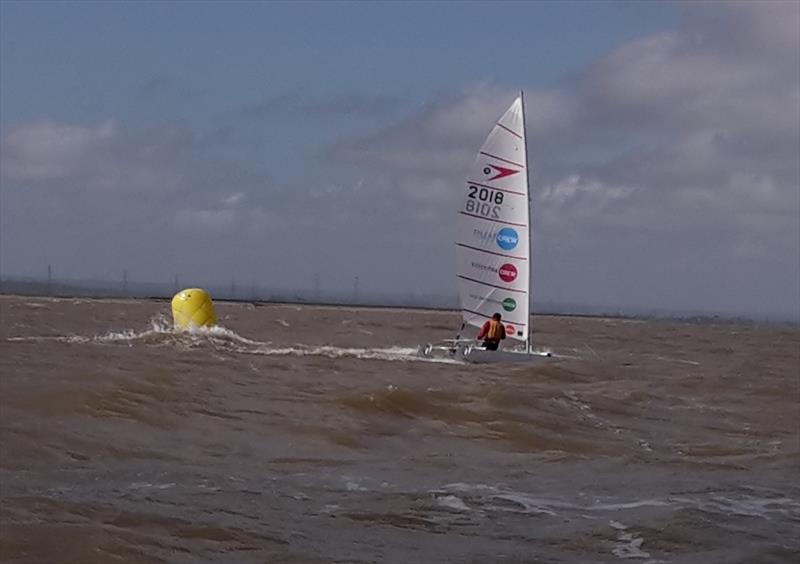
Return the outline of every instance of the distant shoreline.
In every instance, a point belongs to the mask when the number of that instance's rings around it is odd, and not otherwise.
[[[698,324],[737,325],[762,325],[800,327],[800,319],[796,320],[772,318],[756,318],[741,316],[718,314],[633,314],[597,312],[563,312],[544,310],[540,312],[533,311],[533,317],[561,317],[581,319],[605,319],[639,321],[659,321]],[[458,314],[459,309],[445,306],[440,307],[420,305],[338,302],[294,300],[284,300],[221,298],[214,298],[214,303],[221,304],[250,305],[254,307],[283,306],[303,306],[319,308],[341,308],[371,310],[382,310],[413,311]],[[60,293],[56,295],[49,295],[42,293],[21,293],[0,291],[0,298],[29,298],[55,300],[136,301],[145,301],[169,303],[173,297],[159,296],[135,296],[74,294]]]

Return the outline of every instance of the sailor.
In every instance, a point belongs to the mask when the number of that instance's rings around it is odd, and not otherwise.
[[[500,341],[506,338],[505,328],[501,322],[501,313],[495,313],[490,320],[486,321],[481,328],[477,336],[477,340],[483,339],[483,346],[488,350],[497,350]]]

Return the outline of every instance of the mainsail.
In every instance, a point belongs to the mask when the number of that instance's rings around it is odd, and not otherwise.
[[[527,342],[530,328],[530,221],[529,194],[523,102],[520,95],[494,126],[480,150],[470,171],[460,203],[457,237],[457,271],[464,324],[479,327],[496,312],[501,313],[508,337]]]

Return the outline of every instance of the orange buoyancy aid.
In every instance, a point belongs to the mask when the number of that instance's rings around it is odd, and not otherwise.
[[[496,320],[492,319],[488,321],[489,325],[485,338],[486,340],[495,341],[500,341],[502,337],[503,332],[503,328],[501,323]]]

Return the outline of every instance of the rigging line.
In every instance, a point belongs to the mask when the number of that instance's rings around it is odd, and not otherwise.
[[[459,341],[461,337],[461,333],[462,333],[467,324],[466,321],[463,321],[460,328],[457,333],[455,341]]]

